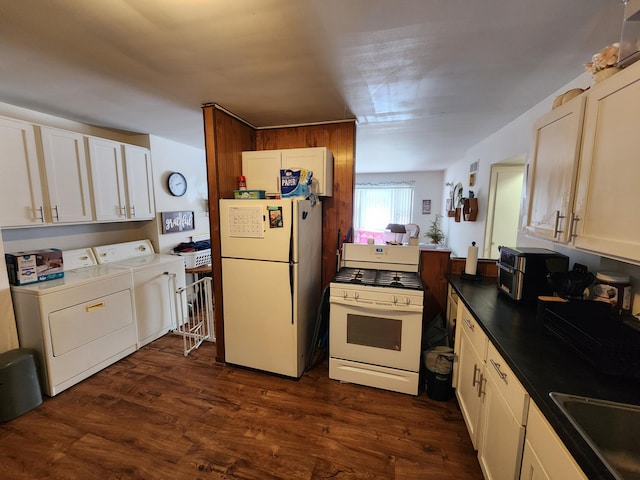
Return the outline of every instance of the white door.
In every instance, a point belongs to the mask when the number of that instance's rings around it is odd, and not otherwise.
[[[299,169],[303,168],[313,172],[312,183],[315,187],[311,190],[321,196],[332,196],[333,174],[333,158],[331,152],[324,147],[315,147],[313,148],[288,149],[282,150],[282,159],[281,161],[283,169]]]
[[[637,107],[640,99],[640,79],[637,74],[637,69],[628,68],[590,90],[585,118],[583,151],[580,165],[575,209],[576,223],[574,243],[577,247],[615,257],[640,261],[640,217],[636,212],[636,207],[640,202],[640,190],[637,185],[640,174],[640,162],[638,158],[638,141],[637,126],[640,122],[640,111]]]
[[[499,258],[499,246],[516,246],[519,221],[520,206],[522,190],[524,165],[502,165],[498,164],[492,166],[491,171],[489,202],[483,257],[494,259]]]
[[[410,371],[418,372],[420,365],[420,341],[422,330],[422,305],[399,306],[390,302],[387,306],[382,302],[360,301],[353,298],[330,297],[330,356],[368,364],[378,365]]]
[[[280,192],[280,182],[281,154],[279,150],[266,150],[264,151],[251,151],[242,153],[242,173],[246,178],[246,184],[248,189],[257,190],[264,190],[269,193],[276,193]]]
[[[138,346],[141,347],[162,336],[175,327],[176,309],[176,297],[175,292],[176,288],[184,288],[184,264],[180,262],[173,262],[169,264],[165,264],[148,268],[142,268],[134,271],[134,290]]]
[[[581,137],[586,95],[580,96],[553,110],[538,120],[534,126],[533,155],[529,171],[530,179],[525,229],[530,234],[550,240],[565,242],[569,240],[570,221],[575,189],[577,170],[580,154]]]
[[[44,223],[43,199],[33,126],[25,122],[17,121],[5,118],[0,118],[0,153],[4,163],[11,166],[10,174],[4,174],[0,176],[0,190],[2,197],[0,204],[0,226],[14,226],[40,224]]]
[[[295,270],[298,266],[286,263],[276,262],[222,258],[222,298],[224,317],[225,362],[297,378],[302,372],[298,365],[305,365],[301,360],[304,352],[298,350],[297,329],[292,315],[293,305]]]
[[[73,132],[46,127],[40,127],[45,174],[49,203],[51,221],[55,223],[76,222],[87,222],[93,220],[89,182],[87,160],[83,135]]]
[[[127,214],[128,218],[137,220],[146,219],[152,219],[155,214],[154,194],[152,180],[152,168],[149,149],[130,145],[124,145],[124,159],[126,175],[127,201]]]
[[[458,379],[456,391],[456,396],[474,448],[477,449],[479,444],[479,438],[481,406],[481,399],[479,392],[482,371],[485,363],[476,351],[463,328],[459,328],[456,336],[456,340],[460,347],[457,353],[458,357]]]
[[[490,367],[485,366],[480,388],[483,399],[481,439],[479,438],[478,459],[485,478],[492,480],[518,478],[521,465],[521,454],[524,441],[525,429],[512,413],[507,402],[495,384],[493,379],[485,370]]]
[[[268,200],[235,200],[221,199],[220,204],[220,228],[221,250],[222,257],[253,259],[272,261],[289,262],[290,258],[292,227],[292,200],[288,199]]]
[[[122,156],[120,143],[103,139],[90,137],[88,141],[92,183],[96,214],[96,219],[100,221],[121,220],[126,219],[125,189]]]

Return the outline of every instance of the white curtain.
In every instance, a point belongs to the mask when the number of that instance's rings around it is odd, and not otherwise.
[[[354,230],[384,230],[389,223],[407,224],[411,222],[412,216],[414,189],[412,185],[406,184],[382,185],[368,185],[356,185],[355,190],[354,215]]]

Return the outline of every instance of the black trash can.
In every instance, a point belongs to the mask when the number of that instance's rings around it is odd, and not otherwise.
[[[452,381],[453,349],[446,346],[436,346],[423,352],[425,371],[426,393],[429,398],[440,401],[447,401],[453,396]]]
[[[0,422],[5,422],[13,419],[33,409],[42,403],[42,397],[36,365],[36,351],[20,348],[0,354]]]

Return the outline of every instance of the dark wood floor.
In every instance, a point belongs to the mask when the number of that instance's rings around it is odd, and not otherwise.
[[[482,479],[481,472],[455,399],[445,402],[431,400],[423,393],[417,397],[329,380],[326,362],[296,381],[214,363],[215,345],[206,344],[186,358],[181,353],[181,338],[170,334],[55,397],[46,399],[41,406],[14,420],[0,425],[0,479],[13,479],[238,479]]]

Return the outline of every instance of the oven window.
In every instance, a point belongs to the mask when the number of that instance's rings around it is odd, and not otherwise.
[[[386,318],[366,316],[354,314],[347,314],[347,343],[397,351],[401,351],[402,320],[395,320]]]

